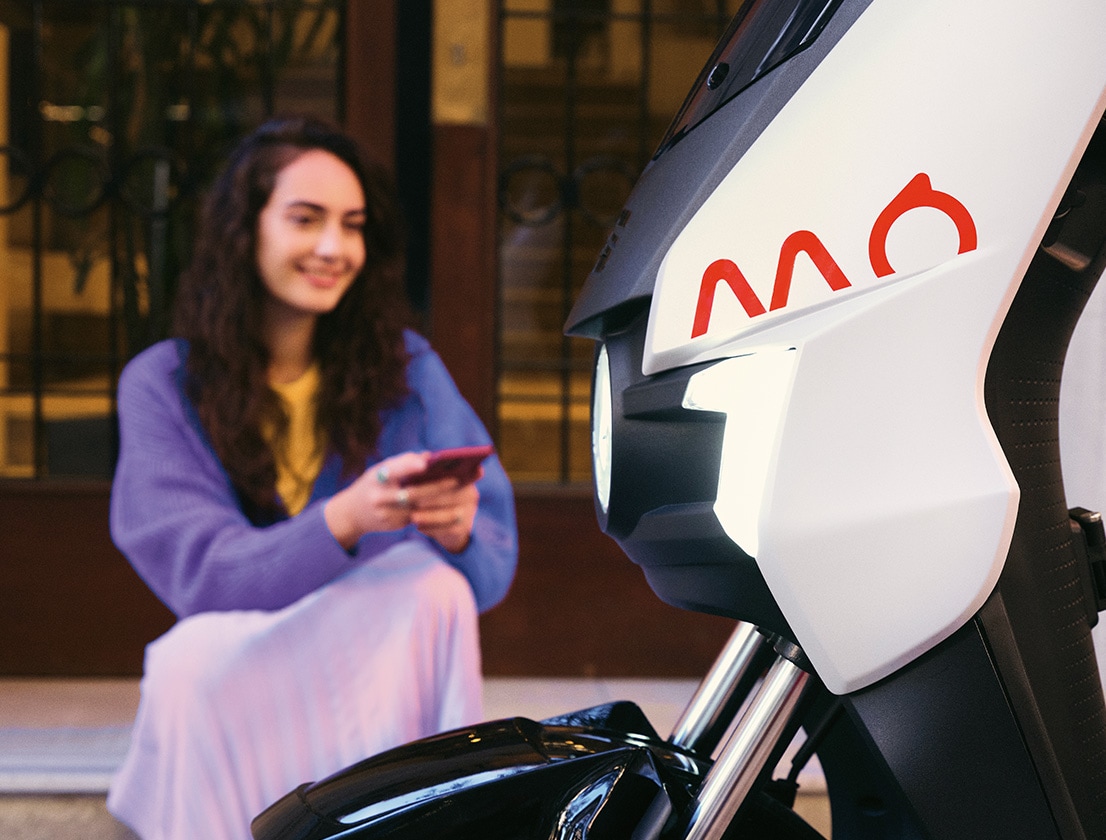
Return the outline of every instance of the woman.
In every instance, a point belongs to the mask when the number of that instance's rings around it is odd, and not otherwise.
[[[489,442],[487,433],[425,340],[402,327],[399,284],[401,243],[395,202],[385,178],[362,162],[352,141],[324,123],[294,117],[269,121],[238,145],[207,198],[193,259],[177,293],[176,338],[150,347],[127,365],[119,384],[121,452],[112,488],[112,538],[146,582],[181,620],[147,649],[141,701],[129,753],[109,792],[108,809],[145,838],[248,838],[250,819],[289,790],[391,746],[481,719],[477,613],[504,598],[515,568],[517,544],[510,484],[494,456],[476,484],[451,479],[406,484],[426,467],[428,450]]]

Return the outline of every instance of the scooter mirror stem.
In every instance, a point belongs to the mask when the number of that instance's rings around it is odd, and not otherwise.
[[[676,746],[699,753],[709,753],[717,743],[717,736],[708,740],[708,735],[719,728],[719,722],[744,679],[751,670],[758,652],[767,646],[768,640],[750,623],[739,621],[725,646],[696,690],[688,705],[675,725],[668,741]]]
[[[687,840],[720,840],[758,777],[799,702],[810,675],[782,654],[775,661],[733,728],[717,759],[701,785],[686,836]]]

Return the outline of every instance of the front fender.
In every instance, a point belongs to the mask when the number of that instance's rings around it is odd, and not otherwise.
[[[321,840],[325,838],[482,837],[627,837],[652,807],[663,816],[684,811],[709,764],[662,742],[634,703],[615,703],[540,722],[517,718],[489,722],[417,741],[361,762],[327,779],[303,785],[274,804],[255,819],[251,829],[256,840]]]

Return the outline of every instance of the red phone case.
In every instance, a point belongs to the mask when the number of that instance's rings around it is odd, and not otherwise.
[[[408,477],[402,484],[407,485],[420,484],[455,476],[462,484],[470,483],[476,479],[481,462],[494,452],[492,445],[480,445],[439,450],[431,454],[425,471]]]

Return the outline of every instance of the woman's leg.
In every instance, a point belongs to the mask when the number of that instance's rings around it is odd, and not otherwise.
[[[130,751],[109,795],[109,810],[147,840],[183,840],[201,836],[215,840],[247,840],[249,821],[276,799],[303,783],[318,780],[372,754],[424,736],[481,720],[481,682],[477,616],[472,594],[464,578],[425,545],[412,541],[396,547],[281,611],[201,614],[185,620],[148,647],[141,702]]]

